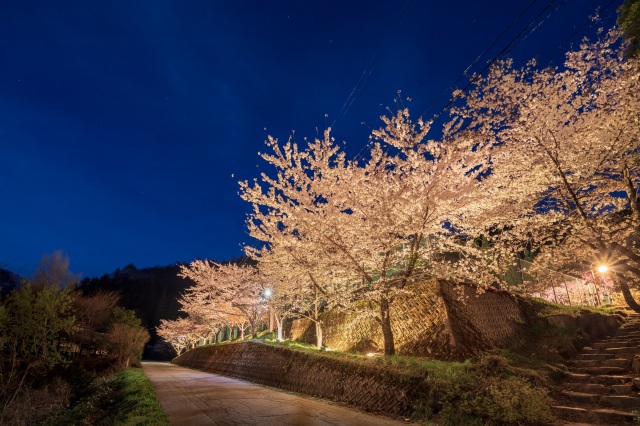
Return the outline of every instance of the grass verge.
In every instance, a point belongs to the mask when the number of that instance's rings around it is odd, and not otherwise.
[[[115,392],[114,403],[111,409],[112,415],[110,424],[121,426],[142,426],[146,425],[169,426],[170,424],[155,394],[152,384],[142,370],[138,368],[129,368],[116,375],[115,382]]]
[[[119,426],[171,426],[154,392],[152,384],[140,368],[128,368],[117,373],[96,378],[82,391],[82,396],[70,407],[58,413],[41,424],[41,426],[76,425]]]

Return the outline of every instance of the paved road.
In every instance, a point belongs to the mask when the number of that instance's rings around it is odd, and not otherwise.
[[[177,426],[189,426],[212,425],[220,426],[253,425],[275,426],[296,425],[323,426],[336,425],[371,426],[395,426],[408,424],[384,417],[371,415],[320,400],[264,387],[243,381],[189,369],[168,363],[150,362],[142,362],[143,370],[153,383],[158,398],[171,423]]]

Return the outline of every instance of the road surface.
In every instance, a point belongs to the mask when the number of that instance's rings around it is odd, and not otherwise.
[[[313,398],[276,390],[240,380],[193,370],[168,363],[152,362],[142,362],[143,369],[153,384],[158,398],[171,423],[176,426],[198,426],[205,425],[228,426],[242,425],[287,426],[291,425],[328,426],[344,425],[363,426],[391,426],[406,425],[407,423],[358,411]]]

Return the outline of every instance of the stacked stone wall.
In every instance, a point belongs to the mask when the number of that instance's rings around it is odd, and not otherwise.
[[[465,358],[488,348],[511,346],[520,342],[518,324],[524,322],[524,316],[518,299],[506,292],[488,290],[480,294],[474,285],[454,285],[443,281],[429,280],[412,285],[403,293],[398,296],[391,309],[392,325],[397,353],[404,355],[423,356],[446,360]],[[352,351],[363,352],[380,351],[383,346],[381,329],[365,306],[354,305],[351,312],[334,310],[321,315],[324,326],[324,342],[326,346],[341,351]],[[315,344],[315,328],[312,321],[305,319],[293,321],[289,338]]]
[[[450,328],[453,330],[455,347],[454,352],[460,357],[472,356],[480,351],[497,347],[511,347],[520,345],[523,341],[521,326],[526,321],[519,298],[507,292],[490,288],[482,292],[478,292],[478,288],[470,285],[460,285],[454,286],[445,282],[440,282],[441,294],[447,309],[447,315]]]
[[[316,354],[312,355],[299,351],[294,351],[257,342],[250,342],[223,344],[197,348],[187,352],[174,360],[176,364],[259,383],[265,385],[336,401],[368,411],[400,416],[410,415],[413,410],[412,401],[423,399],[429,393],[424,375],[390,374],[372,364],[369,366],[328,355]]]

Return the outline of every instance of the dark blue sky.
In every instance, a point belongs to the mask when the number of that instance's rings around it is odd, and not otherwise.
[[[513,26],[471,69],[477,71],[522,32],[528,36],[507,50],[519,63],[536,56],[545,64],[559,64],[563,52],[597,27],[588,19],[600,5],[603,26],[612,27],[620,0],[503,0],[440,2],[414,0],[378,1],[159,1],[106,1],[2,0],[0,8],[0,266],[29,277],[42,254],[61,249],[71,258],[71,270],[95,277],[132,263],[140,268],[202,258],[225,259],[241,255],[241,244],[248,241],[243,220],[250,207],[239,198],[237,180],[257,178],[261,165],[257,155],[268,133],[285,140],[294,128],[298,141],[333,123],[335,138],[347,141],[347,151],[356,154],[366,142],[369,133],[400,90],[414,114],[437,112],[449,98],[439,96],[512,22]]]

